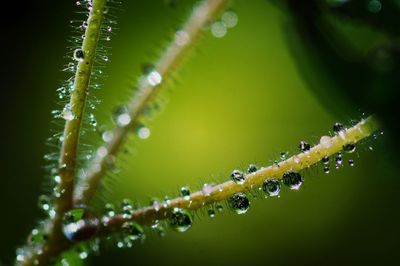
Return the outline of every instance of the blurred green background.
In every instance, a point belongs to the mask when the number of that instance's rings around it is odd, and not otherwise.
[[[132,198],[146,205],[151,196],[176,196],[181,185],[189,185],[193,190],[199,189],[204,182],[219,182],[227,179],[232,169],[245,169],[250,162],[266,166],[277,159],[282,151],[296,152],[299,140],[316,143],[321,135],[328,134],[335,121],[350,124],[351,119],[359,119],[365,110],[360,106],[340,103],[341,108],[329,109],[303,79],[301,68],[288,48],[287,25],[289,15],[266,0],[245,1],[237,0],[232,6],[239,18],[238,25],[219,40],[207,31],[162,97],[161,111],[147,125],[151,131],[150,139],[129,141],[129,154],[123,155],[119,167],[120,171],[107,186],[108,191],[101,199],[115,203],[124,198]],[[398,194],[399,181],[396,167],[387,148],[391,143],[384,137],[358,148],[356,153],[346,157],[344,167],[326,176],[319,165],[305,172],[305,182],[299,191],[283,190],[280,198],[253,200],[250,210],[244,216],[225,211],[212,220],[205,215],[195,217],[193,228],[185,233],[169,232],[163,239],[150,232],[143,244],[138,243],[131,249],[106,248],[100,256],[89,258],[90,265],[238,265],[242,264],[297,265],[392,265],[400,262],[397,254],[399,233]],[[71,32],[69,20],[77,16],[74,1],[55,1],[45,0],[18,9],[20,3],[15,3],[22,19],[12,24],[3,35],[4,55],[1,104],[3,149],[0,162],[0,188],[1,216],[0,259],[8,265],[12,260],[16,246],[24,243],[24,239],[40,216],[36,201],[44,183],[43,154],[53,151],[44,145],[54,126],[50,112],[56,107],[56,88],[67,76],[59,70],[69,59],[63,58]],[[190,12],[194,1],[179,1],[173,8],[164,1],[125,1],[115,13],[118,17],[109,52],[110,62],[104,72],[107,77],[101,90],[93,92],[102,102],[95,111],[99,125],[112,126],[111,114],[116,105],[124,103],[131,93],[130,88],[140,73],[142,64],[154,61]],[[350,158],[355,159],[355,167],[349,167],[346,162]],[[316,78],[325,76],[313,69]],[[375,149],[368,151],[369,144]]]

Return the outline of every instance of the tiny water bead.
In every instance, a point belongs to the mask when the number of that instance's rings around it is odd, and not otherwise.
[[[148,83],[150,85],[154,87],[158,85],[162,82],[162,75],[158,72],[154,66],[150,64],[147,64],[143,66],[143,74],[145,75],[145,79]]]
[[[127,108],[125,106],[121,106],[117,108],[114,113],[114,121],[117,126],[122,127],[128,126],[131,121],[131,118]]]
[[[84,60],[84,52],[83,50],[79,48],[80,49],[75,49],[73,53],[73,56],[74,60],[81,62]]]
[[[304,141],[301,141],[299,145],[300,146],[298,146],[301,151],[305,152],[309,151],[311,147],[310,144]]]
[[[219,212],[222,212],[224,208],[222,204],[218,203],[215,205],[215,209]]]
[[[50,210],[51,206],[51,201],[50,197],[49,197],[46,195],[42,195],[39,197],[38,204],[39,208],[45,211],[46,212],[48,212]]]
[[[182,187],[181,186],[180,192],[180,196],[182,196],[185,200],[189,200],[190,198],[190,189],[186,186]]]
[[[131,201],[127,199],[123,199],[121,203],[121,209],[122,215],[124,219],[129,219],[131,218],[133,213],[133,209]]]
[[[72,111],[71,106],[70,104],[66,104],[63,109],[62,114],[62,119],[63,117],[66,121],[70,121],[74,119],[75,117]]]
[[[334,123],[333,127],[333,131],[336,133],[338,133],[344,129],[344,128],[343,124],[342,124],[338,122],[337,122],[335,123]]]
[[[324,156],[321,160],[323,164],[327,165],[328,163],[329,165],[330,160],[331,159],[327,156]]]
[[[242,171],[237,170],[233,170],[230,176],[232,181],[233,181],[238,184],[241,185],[245,182],[245,177],[244,173],[240,172]]]
[[[244,193],[237,193],[233,195],[228,199],[228,203],[231,209],[235,211],[238,214],[243,214],[247,212],[250,206],[250,202],[247,197]]]
[[[209,209],[208,208],[207,213],[210,218],[214,218],[215,217],[215,213],[214,209]]]
[[[350,159],[348,161],[349,166],[352,166],[350,167],[354,166],[354,160]]]
[[[135,222],[127,222],[122,225],[122,229],[123,229],[125,234],[128,236],[129,240],[135,241],[136,240],[145,238],[144,237],[144,231],[142,227],[142,226]]]
[[[280,183],[276,180],[266,180],[263,182],[262,189],[267,195],[272,197],[274,196],[278,196],[280,192]]]
[[[190,213],[186,210],[178,208],[174,208],[168,220],[170,225],[172,229],[178,232],[184,232],[191,228],[192,224],[192,217]]]
[[[216,21],[218,22],[214,22],[211,27],[211,32],[213,36],[217,38],[221,38],[225,36],[227,32],[227,28],[225,24],[226,23],[224,23],[220,21]]]
[[[108,217],[113,217],[116,213],[114,205],[110,203],[107,203],[105,206],[105,212]]]
[[[293,190],[298,190],[302,184],[303,182],[303,177],[297,172],[293,171],[289,171],[284,174],[282,179],[284,184]]]
[[[237,14],[233,11],[232,10],[228,10],[224,12],[221,17],[222,22],[224,23],[227,28],[232,28],[236,26],[238,22],[238,18]]]
[[[353,153],[356,149],[356,145],[354,143],[350,143],[348,144],[347,144],[343,146],[343,150],[348,153]]]
[[[247,173],[253,173],[257,171],[258,169],[258,167],[256,165],[252,164],[250,164],[247,169]]]
[[[336,165],[336,169],[340,169],[339,168],[342,164],[343,160],[343,156],[342,153],[339,152],[336,156],[335,159]]]
[[[149,128],[143,126],[139,127],[136,131],[137,135],[140,139],[146,139],[150,137],[151,132]]]
[[[99,227],[99,223],[98,219],[91,215],[85,207],[79,207],[72,209],[66,213],[63,218],[63,232],[66,238],[72,241],[81,241],[86,240],[92,237],[97,231]]]
[[[330,172],[330,167],[328,166],[324,166],[324,169],[323,170],[325,174],[329,174]]]

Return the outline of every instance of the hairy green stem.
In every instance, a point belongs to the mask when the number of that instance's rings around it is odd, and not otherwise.
[[[139,120],[145,109],[149,105],[171,75],[190,49],[200,35],[205,25],[214,19],[227,4],[229,0],[206,0],[196,7],[190,17],[182,29],[177,32],[175,39],[167,48],[151,73],[142,77],[140,81],[138,90],[126,108],[129,115],[130,121],[123,126],[116,127],[113,133],[113,139],[103,147],[99,149],[94,160],[88,167],[86,171],[86,175],[78,186],[76,186],[74,196],[74,202],[78,204],[88,204],[93,196],[107,169],[110,158],[116,155],[124,143],[129,132],[133,130],[138,126]]]
[[[368,137],[379,128],[379,123],[372,115],[352,127],[344,130],[332,137],[325,136],[321,137],[321,142],[306,152],[300,153],[291,157],[284,161],[259,170],[246,176],[245,182],[241,185],[231,181],[220,184],[214,186],[211,193],[200,191],[192,193],[188,199],[181,197],[170,200],[166,205],[162,203],[136,210],[130,218],[124,218],[123,215],[117,215],[109,218],[99,234],[108,235],[113,232],[120,231],[123,224],[128,221],[135,221],[141,224],[150,225],[156,221],[168,218],[171,212],[175,208],[179,208],[191,210],[197,210],[207,205],[225,200],[229,198],[236,193],[243,192],[247,192],[261,186],[265,180],[272,179],[282,179],[283,174],[289,171],[300,171],[320,162],[326,156],[330,156],[343,150],[343,147],[349,144],[354,144]]]
[[[77,67],[70,99],[69,106],[64,109],[63,116],[66,120],[64,129],[62,146],[60,151],[59,166],[60,183],[57,188],[58,195],[54,200],[55,217],[50,222],[50,230],[47,237],[48,240],[44,242],[42,247],[32,251],[23,258],[22,261],[17,261],[18,264],[27,265],[46,265],[51,263],[64,250],[71,245],[62,233],[62,220],[64,213],[70,209],[73,205],[72,196],[73,196],[74,182],[76,174],[78,146],[80,137],[80,132],[92,70],[95,54],[103,20],[106,0],[93,0],[88,19],[82,46],[79,51],[74,54],[75,59],[79,61]]]

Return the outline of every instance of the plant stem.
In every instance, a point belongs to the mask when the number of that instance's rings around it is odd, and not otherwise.
[[[72,197],[73,195],[74,181],[76,174],[76,165],[82,120],[83,117],[92,69],[104,14],[104,9],[106,4],[106,0],[93,0],[89,15],[87,22],[88,22],[83,41],[82,48],[83,56],[81,56],[77,67],[70,99],[69,106],[66,111],[69,113],[63,115],[66,119],[63,136],[63,141],[60,153],[59,164],[59,173],[61,180],[57,188],[60,197],[55,197],[54,202],[55,216],[51,221],[50,229],[48,233],[48,240],[43,242],[43,246],[36,250],[32,250],[21,262],[16,262],[25,265],[48,265],[54,259],[64,250],[71,245],[62,233],[62,221],[64,213],[70,209],[73,205]]]
[[[282,179],[283,174],[289,171],[300,171],[320,162],[326,156],[330,156],[343,150],[343,147],[348,144],[354,144],[368,137],[379,128],[379,123],[372,115],[352,127],[342,131],[337,135],[330,137],[325,136],[321,139],[323,143],[318,144],[306,152],[300,153],[291,157],[286,160],[268,167],[259,170],[246,176],[245,182],[241,185],[234,182],[230,181],[214,186],[210,194],[204,194],[201,190],[191,194],[189,199],[185,199],[181,197],[170,200],[169,204],[165,205],[162,203],[136,210],[130,219],[126,219],[121,215],[110,217],[102,229],[100,233],[104,235],[108,235],[116,231],[120,231],[123,224],[128,221],[132,220],[145,225],[153,224],[157,220],[167,219],[174,208],[179,208],[191,210],[197,210],[207,205],[225,200],[231,197],[234,193],[247,192],[261,186],[265,180],[272,179]]]
[[[87,173],[80,184],[75,189],[74,198],[74,202],[80,204],[88,204],[96,191],[99,184],[107,169],[108,160],[117,154],[124,143],[129,132],[134,130],[138,126],[139,120],[145,109],[157,94],[182,60],[200,35],[204,26],[215,18],[226,5],[229,0],[206,0],[194,9],[190,17],[184,26],[181,31],[177,32],[175,40],[170,44],[156,65],[153,72],[148,75],[143,76],[140,81],[138,90],[128,105],[127,110],[130,118],[130,122],[123,126],[116,127],[113,132],[113,139],[103,147],[99,148],[103,150],[106,149],[106,154],[98,152],[95,158],[85,172]],[[151,80],[153,74],[156,80]]]

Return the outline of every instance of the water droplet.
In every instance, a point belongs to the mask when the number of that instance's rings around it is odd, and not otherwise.
[[[280,192],[280,183],[276,180],[265,180],[262,186],[263,191],[268,194],[268,195],[272,197],[274,196],[278,196]]]
[[[121,207],[122,215],[124,219],[128,219],[132,218],[133,210],[132,204],[130,200],[127,199],[123,199],[121,203]]]
[[[258,169],[258,167],[256,165],[252,164],[250,164],[247,169],[247,173],[253,173],[257,171]]]
[[[227,28],[225,24],[226,23],[224,23],[220,21],[216,21],[218,22],[214,22],[211,27],[211,32],[213,36],[217,38],[221,38],[225,36],[227,32]]]
[[[112,141],[113,137],[113,132],[111,131],[106,131],[102,134],[102,138],[104,142],[108,143]]]
[[[111,26],[107,26],[107,30],[108,32],[112,32],[112,27]]]
[[[127,222],[123,224],[122,227],[126,235],[128,236],[129,240],[133,241],[144,238],[144,231],[142,227],[142,226],[135,222]]]
[[[236,26],[238,21],[238,17],[236,13],[234,11],[230,10],[224,12],[221,18],[222,22],[227,26],[225,27],[232,28]]]
[[[287,158],[288,152],[282,152],[281,151],[280,156],[281,161],[283,161]]]
[[[97,121],[94,115],[95,114],[89,114],[89,124],[93,127],[95,128],[97,125]]]
[[[50,210],[51,206],[51,202],[50,198],[46,195],[42,195],[39,197],[38,204],[39,208],[45,211],[46,212],[48,212]]]
[[[242,171],[237,170],[233,170],[230,176],[231,176],[231,180],[240,185],[244,184],[245,180],[246,177],[245,177],[244,173],[240,172]]]
[[[114,113],[114,121],[118,126],[123,127],[127,126],[131,122],[131,118],[126,107],[122,106],[116,109]]]
[[[192,225],[192,218],[190,213],[186,210],[181,209],[177,208],[174,208],[168,220],[169,220],[169,224],[173,230],[177,231],[178,232],[184,232],[188,230]]]
[[[304,141],[301,141],[299,145],[299,149],[304,152],[305,152],[309,151],[311,147],[309,146],[311,145]]]
[[[335,123],[334,123],[333,127],[333,131],[336,133],[338,133],[344,129],[344,128],[343,124],[342,124],[338,122],[337,122]]]
[[[72,241],[81,241],[86,240],[90,238],[97,232],[99,225],[98,219],[93,216],[83,207],[78,207],[71,210],[64,214],[63,223],[63,232],[66,238]]]
[[[295,190],[299,189],[303,182],[303,178],[302,177],[298,172],[292,171],[287,171],[283,176],[283,183],[290,188],[290,189]]]
[[[342,164],[343,160],[342,153],[338,153],[335,158],[336,165],[336,169],[340,169],[339,168]]]
[[[208,209],[207,213],[210,218],[214,218],[215,216],[215,211],[212,209]]]
[[[224,208],[223,208],[222,204],[218,203],[215,205],[215,207],[218,212],[222,212]]]
[[[138,137],[141,139],[145,139],[149,138],[149,137],[151,133],[150,129],[146,127],[139,127],[136,132]]]
[[[79,48],[80,49],[75,49],[73,55],[74,60],[81,62],[84,60],[84,52],[83,50]]]
[[[329,174],[330,172],[330,167],[328,166],[324,166],[324,169],[323,170],[325,174]]]
[[[367,8],[369,12],[373,13],[377,13],[381,11],[382,7],[382,5],[380,1],[376,0],[370,0],[368,3]]]
[[[354,160],[350,159],[348,161],[349,166],[354,166]]]
[[[74,119],[75,117],[71,109],[71,107],[69,103],[65,105],[62,112],[62,118],[63,118],[68,121],[70,121]]]
[[[152,70],[147,76],[146,78],[148,82],[151,86],[155,86],[159,85],[162,81],[162,77],[160,73],[158,71],[154,70]]]
[[[356,145],[354,143],[350,143],[348,144],[347,144],[343,146],[343,150],[348,153],[353,153],[356,149]]]
[[[324,165],[329,164],[330,160],[331,159],[327,156],[324,156],[321,160],[323,164],[326,164]]]
[[[189,200],[190,198],[190,189],[186,186],[182,187],[181,187],[180,191],[180,195],[186,200]]]
[[[229,198],[228,202],[230,207],[238,214],[243,214],[247,212],[250,206],[250,202],[247,197],[244,193],[237,193],[235,194]]]
[[[113,204],[107,203],[105,206],[105,212],[108,217],[113,217],[116,213],[115,208]]]

